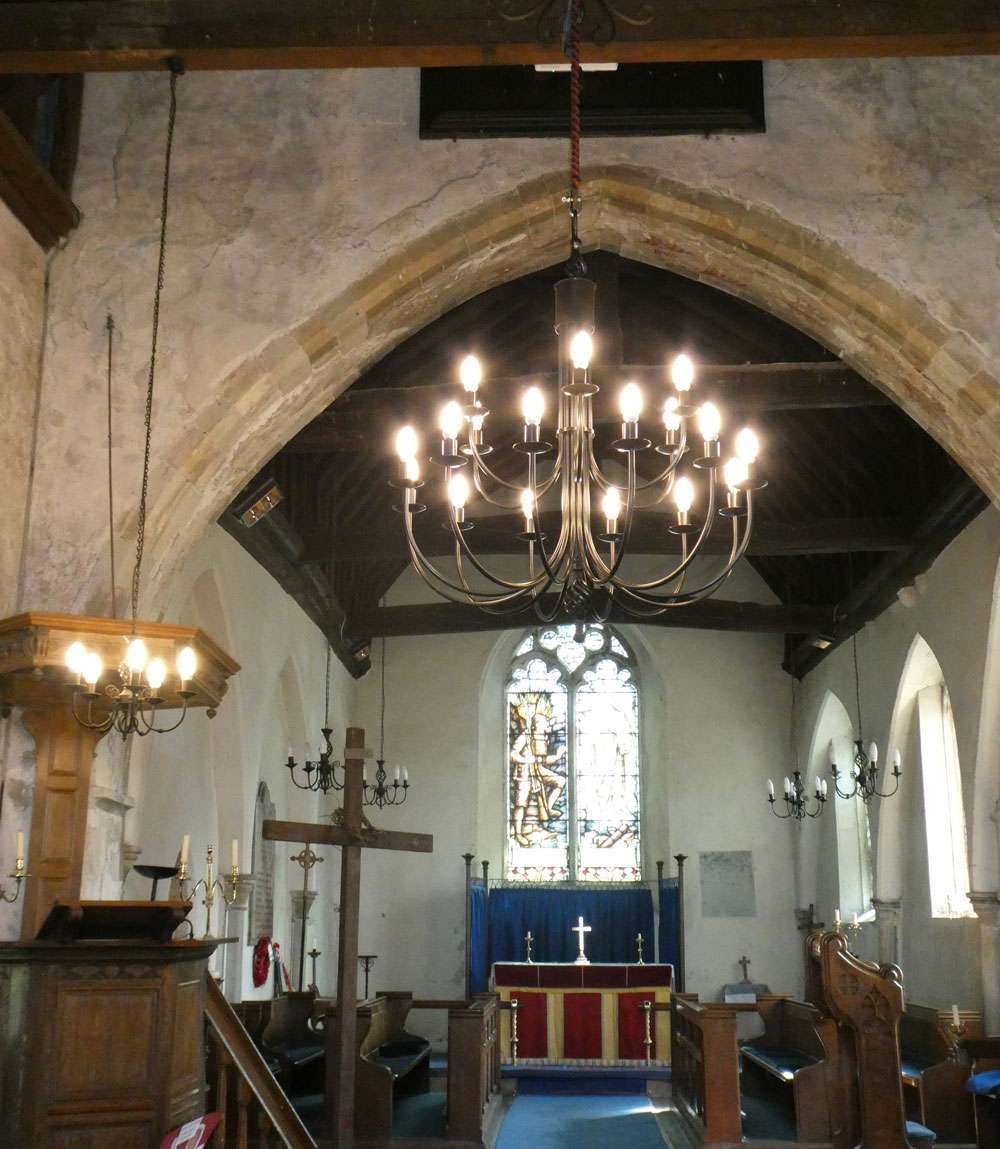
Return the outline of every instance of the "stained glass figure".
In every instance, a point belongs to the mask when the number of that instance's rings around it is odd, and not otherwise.
[[[507,879],[526,881],[633,881],[641,877],[640,842],[640,776],[638,746],[638,697],[631,656],[621,640],[602,624],[571,624],[538,629],[518,644],[507,687]]]

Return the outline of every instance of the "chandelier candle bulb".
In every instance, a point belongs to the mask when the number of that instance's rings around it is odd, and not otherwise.
[[[95,692],[97,683],[100,677],[102,670],[102,665],[100,657],[94,651],[86,654],[84,661],[82,674],[85,682],[91,687],[91,691]]]
[[[878,749],[876,744],[874,741],[870,743],[868,756],[873,766],[877,764],[878,756]]]
[[[785,775],[784,782],[784,795],[786,799],[790,797],[791,793],[791,783],[789,778]]]
[[[540,424],[544,408],[544,401],[542,393],[538,387],[531,387],[525,394],[522,401],[522,412],[526,427],[533,426],[537,429]]]
[[[482,371],[481,366],[477,358],[470,354],[464,358],[460,366],[460,379],[464,389],[473,397],[476,392],[482,379]]]
[[[573,368],[577,370],[586,371],[589,367],[593,347],[590,335],[583,330],[577,332],[570,344],[570,356]]]
[[[689,391],[693,381],[694,369],[691,359],[685,354],[679,354],[672,362],[670,370],[671,381],[678,392],[685,393]]]
[[[187,864],[189,855],[190,835],[186,834],[182,836],[182,838],[179,862],[181,866],[185,866]]]
[[[774,786],[772,780],[768,778],[767,784],[767,788],[768,792],[769,800],[774,801]]]

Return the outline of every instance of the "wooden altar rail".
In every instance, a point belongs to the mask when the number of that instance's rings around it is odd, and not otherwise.
[[[737,1003],[698,1002],[697,994],[673,994],[671,1001],[671,1075],[673,1102],[698,1145],[720,1149],[740,1144],[742,1138],[740,1111],[739,1066],[736,1027]]]
[[[207,975],[206,1032],[209,1051],[207,1066],[209,1110],[223,1112],[223,1119],[215,1130],[213,1144],[221,1149],[246,1149],[251,1145],[266,1149],[283,1146],[287,1149],[315,1149],[315,1143],[271,1073],[246,1030],[213,978]]]
[[[494,992],[473,994],[470,1000],[414,999],[411,1009],[446,1009],[448,1013],[447,1142],[476,1146],[491,1143],[499,1118],[501,1098],[499,1026],[500,1000]]]

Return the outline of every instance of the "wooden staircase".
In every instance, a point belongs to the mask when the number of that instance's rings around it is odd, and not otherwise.
[[[206,1017],[208,1100],[208,1110],[224,1113],[223,1119],[217,1127],[213,1144],[222,1149],[269,1149],[284,1146],[288,1149],[315,1149],[315,1143],[268,1067],[242,1024],[210,974],[207,979]]]

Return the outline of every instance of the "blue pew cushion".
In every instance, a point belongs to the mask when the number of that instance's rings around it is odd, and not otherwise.
[[[980,1094],[993,1094],[1000,1088],[1000,1070],[993,1070],[972,1075],[965,1081],[965,1089],[970,1092]]]
[[[783,1048],[774,1048],[746,1045],[742,1049],[743,1055],[786,1081],[791,1081],[797,1071],[816,1063],[816,1059],[796,1050]]]
[[[918,1122],[907,1120],[905,1124],[905,1131],[907,1139],[915,1146],[922,1145],[932,1145],[936,1139],[936,1135],[929,1129]]]

